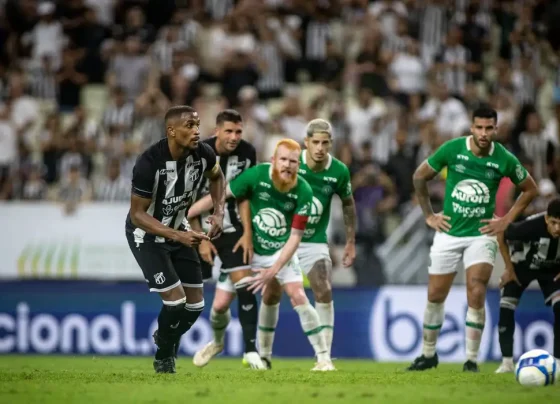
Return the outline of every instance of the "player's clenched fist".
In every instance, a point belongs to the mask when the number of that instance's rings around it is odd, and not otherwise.
[[[209,237],[205,234],[200,232],[192,231],[185,232],[180,232],[177,241],[187,246],[194,247],[200,244],[202,240],[209,240]]]

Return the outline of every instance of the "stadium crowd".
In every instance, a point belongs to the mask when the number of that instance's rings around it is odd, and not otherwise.
[[[319,117],[330,120],[335,128],[334,155],[350,166],[359,221],[357,238],[376,245],[386,239],[386,218],[403,216],[414,205],[412,170],[446,139],[468,134],[471,110],[486,102],[499,111],[499,140],[518,156],[537,181],[541,194],[529,209],[540,210],[560,191],[560,1],[548,0],[402,0],[57,0],[0,0],[0,200],[60,200],[71,213],[81,201],[128,201],[132,167],[140,150],[164,135],[163,114],[171,104],[190,104],[202,114],[202,136],[211,136],[217,111],[229,107],[239,110],[244,118],[244,137],[256,146],[261,161],[269,159],[271,147],[279,137],[287,136],[302,142],[307,121]],[[506,212],[516,196],[512,184],[505,179],[499,191],[497,213]],[[444,184],[442,179],[432,182],[433,198],[442,201]]]

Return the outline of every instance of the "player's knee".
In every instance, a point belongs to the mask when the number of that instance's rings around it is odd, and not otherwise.
[[[167,300],[163,299],[162,301],[166,310],[172,312],[180,311],[184,309],[186,304],[186,297],[183,297],[177,300]]]
[[[179,286],[164,292],[158,292],[161,298],[165,303],[165,301],[170,302],[178,301],[182,299],[185,299],[186,297],[184,290]]]
[[[292,305],[294,307],[301,305],[307,304],[309,301],[306,295],[304,290],[303,285],[295,283],[293,284],[288,284],[285,289],[286,293],[289,297]]]
[[[332,301],[332,288],[330,284],[330,282],[325,282],[318,285],[317,285],[313,288],[313,292],[315,299],[315,301],[322,303],[327,303],[331,301]]]
[[[235,283],[234,287],[235,287],[238,298],[241,303],[250,302],[256,301],[256,296],[252,292],[248,290],[252,277],[246,277]]]
[[[447,292],[444,288],[436,287],[430,287],[428,291],[428,301],[432,303],[436,303],[440,304],[445,302],[447,296]]]
[[[201,287],[187,287],[189,288],[185,288],[185,295],[188,303],[194,303],[202,301],[204,296],[203,293],[203,288]]]
[[[486,296],[486,289],[487,291],[486,284],[480,282],[476,282],[468,285],[467,290],[467,299],[469,306],[476,309],[480,309],[484,307],[485,300]]]

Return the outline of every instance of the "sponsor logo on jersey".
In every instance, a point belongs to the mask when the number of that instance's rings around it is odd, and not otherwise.
[[[469,159],[469,157],[465,155],[459,154],[457,156],[458,159],[468,161]]]
[[[494,169],[499,169],[499,165],[497,163],[491,162],[487,162],[487,167],[496,168]]]
[[[267,194],[269,193],[263,191],[258,194],[259,199],[264,201],[268,201],[270,198],[270,194]]]
[[[178,210],[186,208],[189,200],[193,197],[194,193],[192,190],[181,195],[163,199],[162,202],[163,207],[162,211],[165,216],[173,216]]]
[[[454,188],[451,195],[453,199],[462,202],[474,204],[488,204],[490,201],[490,192],[488,187],[483,183],[477,180],[471,179],[467,179],[459,182]]]
[[[455,170],[460,173],[464,173],[466,169],[466,167],[465,166],[461,164],[457,164],[456,166],[455,164]]]
[[[490,191],[486,184],[474,179],[467,179],[459,182],[454,188],[451,195],[453,201],[452,203],[453,213],[466,217],[482,217],[486,215],[486,206],[464,206],[467,205],[482,205],[490,203]]]
[[[292,211],[295,207],[294,203],[290,202],[286,202],[284,206],[284,210],[287,211]]]
[[[331,177],[323,177],[324,181],[332,183],[337,183],[337,178]]]
[[[260,183],[259,181],[259,185],[266,188],[271,188],[271,185],[265,182],[261,181]]]
[[[266,234],[271,237],[277,237],[285,235],[288,232],[286,219],[283,213],[273,208],[265,208],[260,210],[254,218],[253,221],[257,228]]]
[[[299,170],[298,168],[298,173],[301,174],[306,174],[306,170],[300,168]]]
[[[322,189],[322,193],[328,196],[332,194],[333,192],[333,188],[329,185],[325,185]]]
[[[169,173],[170,173],[170,174],[175,172],[175,169],[160,169],[159,171],[159,175],[165,175]]]
[[[320,220],[324,210],[324,208],[321,202],[315,197],[313,197],[311,205],[311,209],[308,221],[309,224],[317,224]]]

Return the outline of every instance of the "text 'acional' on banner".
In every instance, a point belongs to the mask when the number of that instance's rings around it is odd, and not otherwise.
[[[114,204],[94,203],[81,206],[74,215],[65,215],[62,208],[57,204],[45,203],[18,204],[2,203],[0,207],[0,221],[3,231],[0,235],[0,279],[20,279],[24,278],[53,279],[143,280],[142,274],[129,249],[124,233],[125,220],[128,210],[128,204]]]
[[[65,281],[30,281],[0,282],[0,353],[41,354],[150,355],[155,351],[151,335],[156,328],[161,302],[157,294],[150,294],[143,282],[113,283],[69,280]],[[335,324],[332,356],[340,358],[368,358],[379,361],[402,362],[410,361],[421,352],[423,312],[427,290],[423,287],[386,287],[378,289],[334,289],[335,311]],[[554,342],[553,317],[550,308],[545,306],[541,292],[530,290],[524,296],[516,314],[514,355],[517,357],[527,350],[538,348],[552,351]],[[465,318],[467,306],[464,287],[453,287],[445,306],[445,318],[437,346],[440,362],[463,362],[465,357]],[[313,358],[313,351],[301,329],[299,319],[286,297],[283,298],[274,346],[274,356]],[[499,290],[490,290],[486,303],[487,314],[479,360],[483,361],[500,360],[499,329]],[[209,319],[210,303],[214,296],[214,287],[205,285],[204,296],[207,306],[199,319],[181,341],[181,354],[190,356],[212,339],[212,328]],[[240,356],[243,352],[242,332],[237,315],[237,304],[232,306],[232,320],[226,331],[224,356]]]

